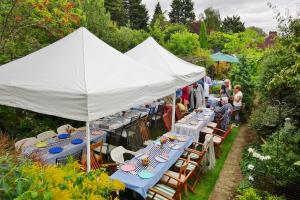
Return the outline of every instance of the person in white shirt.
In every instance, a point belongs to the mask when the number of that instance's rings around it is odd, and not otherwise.
[[[236,112],[235,118],[235,122],[238,124],[240,120],[239,112],[242,107],[242,103],[243,95],[241,91],[241,86],[239,85],[235,85],[234,88],[234,92],[233,103],[234,109]]]

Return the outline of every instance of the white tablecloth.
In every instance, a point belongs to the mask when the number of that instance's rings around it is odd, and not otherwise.
[[[194,112],[193,112],[185,117],[184,119],[178,121],[175,125],[175,132],[179,134],[191,136],[193,139],[193,141],[198,142],[199,140],[200,132],[203,127],[207,126],[208,122],[213,121],[214,119],[214,112],[209,109],[206,109],[205,107],[204,112],[197,114]],[[194,122],[198,123],[194,125],[190,124],[191,123],[193,123]],[[190,123],[186,123],[189,122],[191,122]]]
[[[188,115],[182,120],[175,124],[175,132],[178,134],[187,135],[192,137],[193,141],[197,142],[199,141],[200,133],[201,129],[207,126],[208,122],[213,121],[214,119],[214,113],[211,109],[204,108],[203,112],[198,114],[194,112]],[[208,168],[211,169],[215,166],[215,153],[214,148],[213,137],[211,136],[207,136],[205,140],[204,145],[209,145],[208,149],[207,158],[208,162],[209,160],[209,164]]]

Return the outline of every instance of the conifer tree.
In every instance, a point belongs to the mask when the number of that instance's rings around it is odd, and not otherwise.
[[[163,16],[163,13],[159,2],[158,2],[155,7],[155,8],[154,12],[153,17],[150,24],[151,24],[152,27],[156,21],[158,17]]]
[[[149,18],[148,16],[148,12],[145,5],[141,3],[141,0],[129,0],[128,3],[128,10],[130,26],[133,29],[147,29],[147,23]]]
[[[200,30],[199,37],[200,43],[200,47],[204,49],[207,49],[208,45],[208,41],[206,28],[206,24],[204,20],[203,20],[201,21],[200,22]]]
[[[194,6],[192,1],[190,0],[173,0],[172,4],[171,5],[171,11],[169,14],[170,22],[175,23],[185,24],[190,23],[195,20]]]
[[[105,0],[104,3],[104,5],[106,9],[110,14],[111,16],[111,20],[115,21],[120,26],[124,26],[127,24],[128,20],[128,14],[125,8],[125,4],[124,0]]]

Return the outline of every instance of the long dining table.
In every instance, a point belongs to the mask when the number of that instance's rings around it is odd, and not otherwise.
[[[211,109],[206,108],[202,108],[203,111],[198,113],[194,112],[191,113],[180,120],[175,124],[175,131],[179,134],[185,135],[189,136],[193,138],[193,141],[198,142],[201,132],[202,129],[207,126],[208,123],[214,120],[215,114]],[[205,140],[205,145],[208,145],[208,153],[206,154],[208,163],[209,163],[208,168],[209,169],[210,169],[214,168],[216,160],[215,159],[215,152],[214,147],[213,136],[211,135],[206,135]]]
[[[193,141],[192,137],[185,136],[185,141],[180,142],[175,140],[171,142],[170,140],[161,148],[157,143],[157,141],[141,150],[136,153],[139,155],[144,154],[148,154],[150,161],[149,167],[144,167],[141,162],[140,157],[135,157],[126,162],[136,166],[135,170],[131,172],[126,172],[120,169],[115,172],[111,177],[113,179],[117,179],[124,183],[128,189],[130,189],[138,193],[144,198],[146,198],[148,190],[152,187],[160,180],[163,175],[177,160],[183,153],[185,149],[191,145]],[[145,169],[149,170],[153,173],[153,177],[149,178],[142,178],[137,174]],[[168,160],[165,162],[160,162],[155,159],[155,157],[162,154],[168,154]],[[172,149],[171,146],[175,143],[181,147],[178,149]]]
[[[40,148],[34,145],[27,147],[22,150],[22,154],[27,155],[25,156],[35,155],[39,157],[42,161],[48,164],[55,164],[58,157],[59,158],[64,157],[72,154],[81,150],[85,151],[86,145],[86,132],[84,131],[77,131],[73,133],[72,132],[71,136],[65,139],[60,139],[57,137],[44,140],[47,144],[47,146]],[[92,131],[91,134],[91,142],[96,142],[101,140],[105,142],[107,133],[106,132],[101,130],[96,130],[98,131]],[[62,152],[53,154],[49,153],[49,149],[53,147],[60,147],[63,149]],[[83,142],[79,144],[73,144],[70,142],[74,139],[78,139],[78,138],[83,140]]]

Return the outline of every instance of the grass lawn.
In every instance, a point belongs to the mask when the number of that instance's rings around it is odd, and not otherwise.
[[[233,143],[235,139],[238,134],[239,130],[238,128],[234,128],[231,133],[224,142],[221,146],[222,152],[220,156],[216,161],[216,165],[214,169],[206,172],[202,177],[201,181],[200,182],[196,188],[196,193],[194,194],[193,195],[190,191],[187,198],[183,195],[182,194],[183,200],[208,200],[211,192],[213,191],[215,185],[221,171],[223,167],[225,161],[227,157]]]

